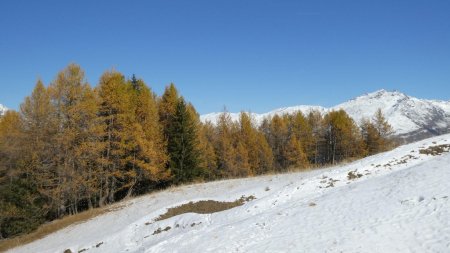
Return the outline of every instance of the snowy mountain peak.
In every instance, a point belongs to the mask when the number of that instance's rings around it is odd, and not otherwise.
[[[362,95],[348,101],[359,100],[365,100],[363,101],[370,100],[376,100],[395,101],[399,101],[410,98],[407,95],[401,92],[395,90],[393,91],[388,91],[384,89],[380,90]]]
[[[7,108],[1,104],[0,105],[0,116],[4,114],[8,109],[9,108]]]
[[[362,95],[343,103],[330,108],[326,108],[319,106],[302,105],[277,109],[267,113],[261,114],[252,113],[252,116],[258,125],[264,118],[276,115],[288,114],[300,111],[306,114],[312,110],[317,110],[324,113],[334,110],[343,109],[359,124],[363,118],[371,118],[380,107],[386,118],[393,127],[396,136],[407,141],[417,140],[432,136],[450,132],[450,101],[429,100],[412,97],[398,91],[389,91],[383,89]],[[209,121],[213,123],[217,122],[220,113],[213,113],[200,116],[203,122]],[[236,113],[230,113],[232,120],[238,120],[240,114]]]

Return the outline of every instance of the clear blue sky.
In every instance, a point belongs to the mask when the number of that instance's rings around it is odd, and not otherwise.
[[[78,63],[85,69],[89,83],[96,85],[102,72],[113,67],[128,77],[134,73],[143,79],[160,95],[167,83],[174,82],[186,99],[192,102],[200,113],[220,111],[225,104],[230,111],[250,110],[254,112],[264,112],[279,107],[302,104],[334,105],[361,94],[384,88],[390,90],[396,89],[412,96],[450,100],[450,0],[399,1],[395,0],[379,1],[342,1],[220,0],[99,1],[47,1],[1,0],[0,5],[0,103],[16,110],[25,96],[30,94],[38,77],[47,84],[52,81],[58,72],[71,62]]]

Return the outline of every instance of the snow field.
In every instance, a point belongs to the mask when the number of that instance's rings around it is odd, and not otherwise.
[[[450,144],[450,135],[443,135],[400,147],[394,150],[344,165],[318,170],[222,181],[180,187],[140,197],[117,205],[117,209],[81,224],[76,224],[32,243],[12,250],[9,252],[62,252],[66,249],[76,252],[278,252],[450,252],[450,152],[435,156],[420,154],[418,150],[433,146]],[[232,201],[251,194],[257,198],[244,205],[220,212],[209,214],[186,213],[165,220],[153,221],[168,209],[192,201],[205,200]]]

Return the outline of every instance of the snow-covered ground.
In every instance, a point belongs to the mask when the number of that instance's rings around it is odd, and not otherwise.
[[[92,253],[97,252],[450,252],[450,153],[444,153],[436,156],[420,154],[419,150],[432,146],[450,144],[450,135],[443,135],[400,147],[392,151],[380,154],[344,165],[301,173],[293,173],[223,181],[181,187],[141,197],[119,204],[117,209],[81,224],[71,226],[30,244],[11,250],[11,252],[62,252],[66,249],[76,252]],[[159,221],[153,220],[169,208],[192,201],[205,200],[233,201],[243,196],[253,195],[256,199],[229,210],[210,214],[187,213]],[[349,175],[361,176],[350,180]],[[169,227],[168,231],[154,232]]]

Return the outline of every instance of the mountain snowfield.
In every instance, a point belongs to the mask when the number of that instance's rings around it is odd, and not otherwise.
[[[363,118],[369,119],[373,117],[374,113],[380,108],[388,121],[392,125],[395,132],[394,135],[409,141],[417,140],[432,136],[450,132],[450,101],[444,101],[420,99],[408,96],[398,91],[392,91],[380,90],[375,92],[366,94],[333,107],[329,108],[318,106],[311,106],[305,105],[282,108],[263,114],[252,113],[252,116],[257,124],[261,123],[264,118],[271,117],[275,115],[279,115],[288,114],[300,111],[306,114],[313,110],[317,110],[324,113],[334,110],[343,109],[359,124]],[[209,121],[213,123],[217,122],[218,118],[221,113],[211,113],[200,116],[203,122]],[[230,113],[231,118],[236,121],[239,119],[239,113]]]
[[[184,186],[144,196],[114,205],[114,210],[80,224],[73,225],[32,243],[10,250],[10,252],[62,252],[68,248],[73,252],[236,252],[450,252],[450,134],[446,134],[399,147],[393,150],[347,164],[318,170],[222,181]],[[165,220],[154,221],[169,208],[193,201],[205,200],[234,201],[242,196],[254,196],[255,199],[235,208],[210,214],[185,213]],[[443,154],[431,155],[418,151],[438,146]]]

